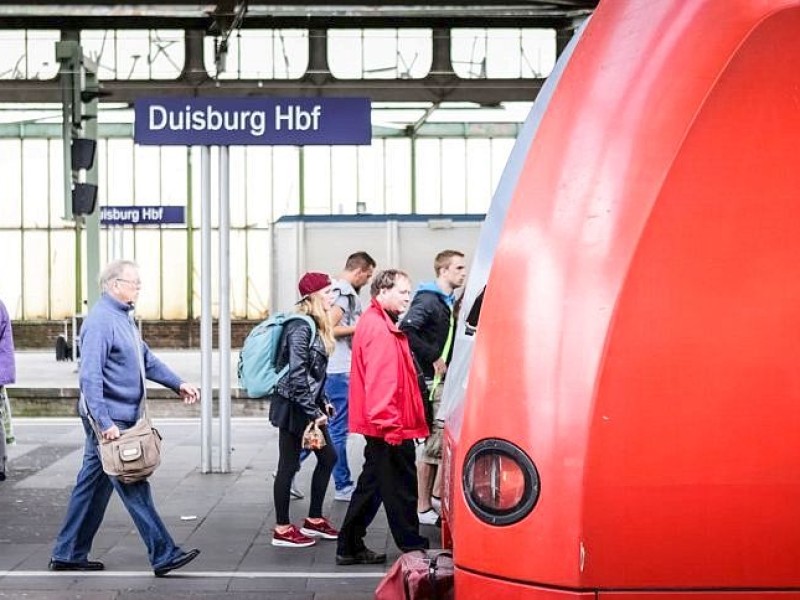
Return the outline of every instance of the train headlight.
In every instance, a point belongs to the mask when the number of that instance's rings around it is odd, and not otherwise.
[[[509,525],[522,519],[532,510],[539,498],[540,482],[538,473],[531,459],[518,447],[506,441],[497,439],[489,439],[478,442],[468,453],[463,474],[463,485],[467,502],[471,510],[482,520],[493,525]]]

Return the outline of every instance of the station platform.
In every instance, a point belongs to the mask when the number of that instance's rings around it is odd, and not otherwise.
[[[389,554],[386,566],[335,566],[335,542],[322,540],[309,549],[277,548],[270,545],[274,516],[271,474],[277,466],[277,432],[264,416],[234,417],[231,423],[231,472],[201,474],[199,417],[155,417],[154,421],[164,437],[163,463],[151,480],[157,507],[174,538],[183,548],[200,548],[202,553],[193,563],[162,578],[153,577],[143,545],[119,499],[114,494],[90,558],[104,561],[107,570],[93,573],[49,572],[46,566],[80,462],[83,443],[82,427],[77,416],[58,417],[15,417],[17,444],[9,448],[8,479],[0,484],[0,599],[55,600],[145,600],[168,598],[172,600],[210,600],[215,599],[370,600],[380,579],[400,553],[392,541],[383,509],[370,528],[366,542],[371,549]],[[35,389],[31,384],[56,387],[75,385],[74,364],[49,361],[40,353],[18,353],[18,389]],[[199,382],[199,352],[155,352],[186,379]],[[314,457],[305,462],[296,480],[307,498],[291,501],[291,519],[298,525],[306,515]],[[332,481],[322,510],[336,526],[341,525],[348,503],[334,501]],[[363,439],[355,434],[349,439],[349,463],[356,477],[363,461]],[[214,420],[212,463],[219,472],[218,422]],[[421,529],[435,547],[439,545],[439,529],[424,525]]]
[[[54,350],[20,350],[15,353],[17,372],[16,384],[9,386],[10,395],[16,414],[23,416],[70,416],[75,414],[75,407],[78,396],[78,373],[79,363],[75,361],[57,361]],[[147,382],[151,415],[166,417],[196,417],[200,415],[200,405],[185,406],[174,393],[153,382]],[[165,350],[153,349],[156,355],[185,380],[200,387],[202,357],[200,350]],[[230,382],[231,414],[235,416],[266,416],[269,404],[262,400],[249,398],[238,386],[237,373],[238,351],[232,351],[229,357],[230,365]],[[218,395],[220,368],[220,354],[215,350],[212,354],[211,380],[214,397]]]

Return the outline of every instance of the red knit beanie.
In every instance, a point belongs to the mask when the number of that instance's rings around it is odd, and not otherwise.
[[[326,287],[331,284],[330,278],[327,274],[316,272],[308,272],[303,275],[298,284],[298,289],[301,297],[305,297]]]

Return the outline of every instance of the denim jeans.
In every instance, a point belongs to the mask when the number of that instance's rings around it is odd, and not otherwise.
[[[333,373],[326,376],[325,391],[335,410],[334,416],[330,419],[328,428],[334,448],[337,454],[337,459],[333,471],[333,477],[336,491],[354,485],[348,463],[347,454],[347,443],[349,431],[348,418],[348,402],[350,373]]]
[[[157,512],[153,501],[149,482],[145,481],[132,484],[123,484],[103,472],[96,445],[96,437],[87,419],[82,417],[86,438],[82,465],[69,501],[64,522],[56,540],[52,555],[52,559],[69,562],[83,562],[87,560],[93,541],[102,521],[112,490],[116,490],[133,521],[148,551],[149,560],[154,569],[166,565],[183,553],[176,545]],[[122,431],[134,423],[116,422]]]
[[[333,471],[333,477],[336,491],[338,491],[354,485],[348,463],[347,456],[347,442],[349,433],[348,418],[349,373],[328,373],[324,384],[326,395],[334,407],[335,412],[333,417],[329,419],[328,429],[337,458]],[[303,449],[300,455],[300,464],[309,456],[310,451]]]

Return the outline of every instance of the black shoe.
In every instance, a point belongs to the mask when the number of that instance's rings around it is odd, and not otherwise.
[[[336,555],[336,564],[342,566],[361,564],[384,564],[387,558],[386,554],[378,553],[366,548],[351,555]]]
[[[55,559],[51,559],[48,566],[49,570],[54,571],[97,571],[104,570],[105,566],[102,562],[98,561],[70,562]]]
[[[200,553],[200,549],[193,549],[180,555],[164,566],[154,569],[155,577],[161,577],[173,570],[178,569],[186,565],[197,557]]]

